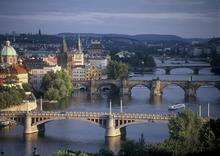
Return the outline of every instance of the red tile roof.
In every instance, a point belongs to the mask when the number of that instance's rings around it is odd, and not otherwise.
[[[13,65],[11,69],[11,72],[14,74],[26,74],[27,73],[27,69],[25,68],[23,67],[25,66],[17,65]]]
[[[10,74],[23,74],[28,73],[26,68],[24,66],[18,65],[13,65],[11,66],[6,68],[2,68],[0,69],[0,73],[1,75]]]

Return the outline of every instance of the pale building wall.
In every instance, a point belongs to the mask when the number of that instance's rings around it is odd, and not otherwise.
[[[10,108],[3,109],[0,111],[28,111],[35,110],[37,107],[37,105],[36,101],[30,101],[32,102],[27,102],[20,104],[16,106],[8,107]]]
[[[56,72],[61,70],[61,66],[51,66],[49,67],[45,67],[37,69],[31,69],[30,73],[31,77],[30,75],[30,81],[32,85],[35,89],[39,90],[41,86],[42,80],[45,74],[46,74],[51,71],[55,72],[56,74]]]

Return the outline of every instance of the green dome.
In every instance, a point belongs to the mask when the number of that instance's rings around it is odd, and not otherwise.
[[[10,41],[6,41],[6,44],[3,48],[1,52],[1,56],[16,56],[17,54],[14,48],[10,45]]]

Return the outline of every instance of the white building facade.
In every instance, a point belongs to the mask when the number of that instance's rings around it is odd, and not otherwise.
[[[43,77],[44,77],[44,75],[51,71],[56,72],[61,70],[61,66],[59,66],[55,65],[57,66],[52,66],[39,68],[31,69],[29,73],[30,73],[30,82],[32,85],[34,89],[39,90],[40,90]]]

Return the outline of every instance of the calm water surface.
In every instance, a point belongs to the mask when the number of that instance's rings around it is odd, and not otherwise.
[[[33,148],[36,147],[38,152],[41,156],[49,156],[59,149],[68,148],[74,150],[80,150],[90,152],[97,152],[102,148],[106,147],[115,151],[119,150],[121,141],[120,137],[117,137],[109,139],[105,139],[104,135],[105,131],[104,129],[88,123],[80,121],[72,121],[63,120],[59,121],[53,121],[45,124],[46,131],[44,135],[36,135],[23,136],[23,127],[13,127],[0,130],[0,150],[5,152],[4,156],[28,156],[32,155]],[[153,102],[150,102],[150,91],[146,88],[141,86],[137,86],[132,89],[132,97],[123,97],[124,112],[139,112],[162,113],[168,113],[167,106],[178,102],[185,102],[184,95],[184,91],[179,87],[171,85],[165,88],[162,99],[157,99]],[[66,105],[50,105],[44,106],[44,110],[57,110],[80,111],[109,111],[108,103],[110,98],[103,96],[97,99],[88,98],[85,93],[79,92],[75,92],[73,96]],[[126,127],[127,132],[126,139],[138,140],[142,132],[147,142],[159,142],[169,137],[167,124],[162,123],[148,123],[146,124],[134,125]],[[195,111],[197,111],[200,103],[202,106],[202,114],[207,116],[207,103],[210,102],[210,114],[216,117],[220,117],[220,91],[212,86],[208,86],[206,87],[202,87],[197,90],[197,100],[188,102],[186,106]],[[113,111],[118,112],[120,111],[120,97],[116,97],[112,99]],[[178,69],[171,72],[182,73],[180,74],[186,73],[190,74],[191,70]],[[205,69],[200,72],[203,75],[211,75],[209,69]],[[148,79],[149,75],[144,75],[134,78],[137,79]],[[158,75],[164,71],[157,71]]]

